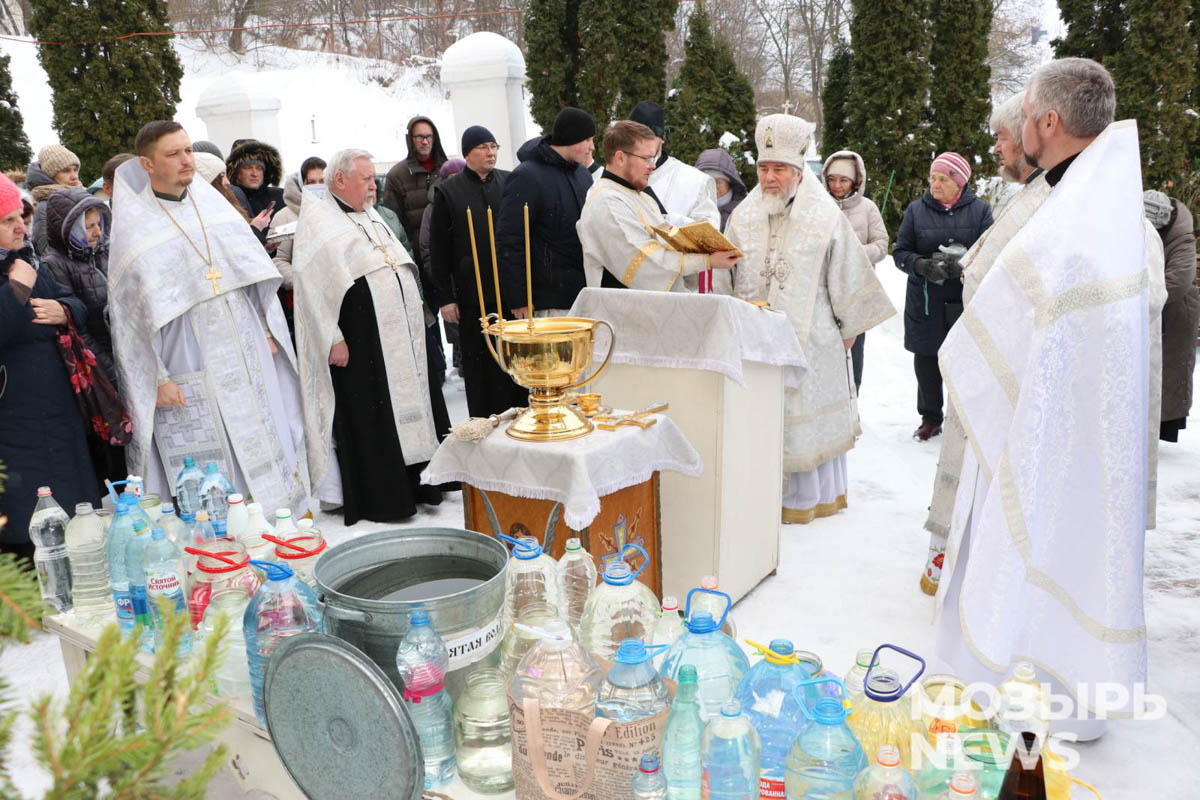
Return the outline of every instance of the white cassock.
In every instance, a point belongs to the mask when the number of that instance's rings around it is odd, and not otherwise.
[[[760,186],[751,191],[729,218],[726,234],[744,254],[734,273],[734,295],[749,301],[767,301],[771,308],[788,314],[810,366],[800,386],[787,388],[783,464],[785,475],[783,518],[785,522],[805,522],[834,513],[846,506],[846,456],[860,431],[844,339],[851,339],[896,314],[850,222],[813,175],[805,171],[792,203],[784,214],[768,216]]]
[[[709,255],[676,253],[663,244],[651,227],[670,224],[653,196],[607,177],[598,179],[588,194],[577,228],[583,251],[585,277],[590,287],[624,287],[658,291],[690,291],[683,279],[708,269]]]
[[[304,513],[308,490],[296,360],[277,293],[282,277],[242,216],[224,197],[204,181],[194,181],[181,201],[156,197],[142,168],[134,158],[116,172],[109,277],[109,309],[120,387],[133,421],[134,437],[127,450],[130,471],[143,476],[149,492],[173,496],[176,476],[185,454],[203,460],[233,461],[221,465],[236,489],[268,509],[282,507]],[[156,410],[157,387],[171,379],[190,395],[189,407]],[[189,448],[189,441],[217,443],[202,450]],[[279,351],[272,357],[267,338],[272,337]],[[162,453],[171,452],[171,464],[164,464]]]
[[[1133,121],[1114,122],[1078,156],[1021,231],[1004,247],[939,351],[941,371],[967,440],[937,604],[935,656],[964,681],[999,682],[1016,660],[1031,661],[1058,692],[1068,692],[1093,712],[1096,686],[1108,682],[1128,689],[1131,699],[1109,715],[1129,714],[1135,685],[1145,681],[1147,648],[1143,600],[1143,534],[1153,515],[1153,483],[1158,417],[1155,369],[1161,364],[1159,319],[1165,296],[1158,236],[1149,237],[1144,218],[1137,129]],[[1054,722],[1052,727],[1095,736],[1095,723]],[[1090,689],[1086,698],[1076,692],[1081,685]]]
[[[668,156],[666,160],[653,171],[649,180],[649,185],[666,209],[669,221],[677,225],[691,221],[707,221],[720,231],[720,213],[717,203],[715,182],[713,178],[695,167],[681,161],[673,156]],[[724,294],[732,293],[732,279],[728,270],[712,270],[714,291]],[[700,277],[689,276],[684,280],[689,289],[696,290]]]

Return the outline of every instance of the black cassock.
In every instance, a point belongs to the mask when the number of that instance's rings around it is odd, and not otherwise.
[[[346,367],[330,367],[335,400],[333,431],[341,477],[345,524],[351,525],[362,519],[380,522],[403,520],[416,514],[416,502],[440,501],[440,491],[419,485],[419,477],[427,462],[406,464],[395,426],[388,382],[372,297],[366,277],[356,279],[343,298],[338,324],[349,351],[349,361]],[[441,398],[440,390],[434,400],[436,404]]]

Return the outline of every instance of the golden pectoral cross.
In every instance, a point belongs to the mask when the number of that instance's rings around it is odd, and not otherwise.
[[[220,295],[221,292],[218,280],[224,276],[215,270],[215,266],[211,264],[209,266],[209,271],[204,276],[205,280],[211,281],[214,293],[214,296]]]

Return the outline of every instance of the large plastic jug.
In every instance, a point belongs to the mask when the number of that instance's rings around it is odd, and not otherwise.
[[[703,736],[701,749],[703,797],[707,800],[752,800],[759,795],[758,781],[760,746],[757,735],[747,719],[741,712],[740,704],[731,698],[722,705],[719,715],[709,720]]]
[[[552,618],[536,631],[540,638],[531,650],[519,662],[510,686],[513,701],[520,708],[526,698],[536,698],[542,708],[566,709],[589,715],[594,715],[597,694],[604,676],[600,667],[584,649],[574,641],[568,623],[560,618]]]
[[[677,680],[679,669],[686,664],[691,664],[697,670],[702,717],[706,720],[719,714],[724,702],[733,697],[735,689],[749,668],[748,659],[736,642],[720,631],[733,601],[726,594],[702,589],[691,589],[687,598],[684,634],[671,646],[660,668],[662,675]],[[707,612],[691,613],[692,598],[697,594],[705,592],[722,596],[726,602],[725,612],[718,621]]]
[[[621,641],[632,638],[649,641],[656,621],[659,607],[658,601],[651,590],[636,579],[651,562],[645,550],[636,544],[627,544],[622,549],[620,558],[614,559],[607,564],[600,584],[593,590],[586,603],[580,627],[582,643],[589,652],[598,658],[612,659]],[[623,558],[632,549],[643,556],[643,565],[635,572]]]
[[[914,719],[911,698],[907,693],[925,670],[925,662],[921,657],[909,651],[891,644],[881,644],[874,652],[872,665],[868,670],[863,693],[851,699],[856,712],[849,718],[849,726],[855,733],[865,752],[876,753],[882,745],[893,744],[899,749],[902,764],[907,768],[912,767],[912,742],[914,733],[924,736],[924,728],[919,717]],[[877,666],[880,662],[880,653],[884,650],[891,650],[908,657],[919,664],[917,671],[907,683],[903,683],[895,670]]]
[[[521,613],[526,605],[537,602],[548,603],[563,611],[557,562],[544,552],[541,545],[532,537],[523,537],[519,540],[500,533],[499,537],[512,546],[512,558],[508,563],[505,573],[505,591],[502,620],[502,630],[506,630]]]
[[[614,658],[614,664],[605,677],[598,694],[596,708],[596,716],[612,719],[619,722],[629,722],[653,716],[668,708],[671,702],[669,692],[652,663],[653,654],[662,647],[647,647],[640,639],[626,639],[620,644]]]
[[[786,795],[788,800],[804,800],[811,797],[826,798],[830,800],[853,800],[853,781],[868,764],[858,740],[845,721],[850,712],[845,701],[845,687],[839,679],[832,677],[821,677],[805,681],[792,692],[811,724],[798,735],[789,753],[786,766]],[[828,683],[840,689],[841,697],[830,696],[821,691]],[[810,688],[817,690],[818,699],[809,706]]]

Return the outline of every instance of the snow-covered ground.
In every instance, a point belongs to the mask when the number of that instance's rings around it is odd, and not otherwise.
[[[781,562],[777,572],[734,607],[740,633],[759,642],[786,635],[800,647],[818,653],[833,673],[844,674],[857,650],[889,641],[927,655],[932,648],[932,599],[920,593],[917,585],[928,537],[922,529],[939,443],[917,443],[909,437],[918,423],[910,355],[901,348],[902,322],[898,316],[868,335],[861,413],[865,433],[850,456],[850,507],[836,516],[805,526],[781,526]],[[1200,781],[1200,686],[1195,677],[1200,660],[1200,615],[1196,569],[1200,555],[1200,431],[1187,430],[1182,443],[1160,448],[1158,529],[1147,535],[1146,562],[1147,623],[1150,636],[1150,691],[1166,698],[1168,714],[1160,720],[1112,722],[1108,734],[1097,743],[1077,746],[1082,759],[1075,775],[1099,787],[1107,800],[1192,797]],[[40,633],[29,646],[8,647],[0,658],[0,672],[24,702],[46,691],[65,697],[65,676],[55,637]],[[19,787],[30,795],[45,787],[45,779],[33,768],[26,725],[19,732],[13,762]],[[423,511],[407,525],[462,525],[459,495],[450,495],[439,508]],[[317,523],[333,544],[387,526],[362,523],[346,530],[336,517],[322,515]],[[895,303],[903,303],[903,276],[886,262],[877,267]],[[461,419],[465,406],[460,380],[451,378],[446,391],[452,415]],[[227,772],[213,782],[211,798],[243,797]]]

